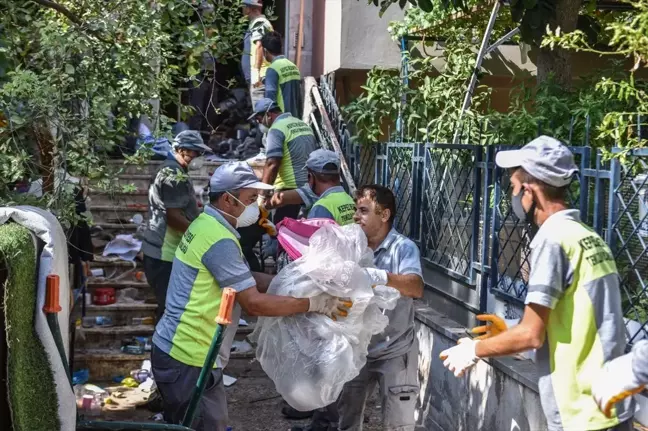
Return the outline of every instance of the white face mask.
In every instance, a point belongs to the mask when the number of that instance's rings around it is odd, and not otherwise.
[[[251,226],[258,221],[260,214],[260,212],[257,201],[254,201],[253,203],[245,207],[244,211],[237,217],[220,210],[219,211],[231,217],[236,219],[236,223],[235,228],[239,228]],[[230,193],[227,193],[232,197],[238,201],[241,205],[245,205],[239,200]]]
[[[188,166],[188,170],[193,171],[199,170],[203,167],[205,160],[204,156],[200,156],[198,157],[197,157],[192,160],[191,161]]]

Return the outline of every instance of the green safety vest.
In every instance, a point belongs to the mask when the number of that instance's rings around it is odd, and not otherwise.
[[[170,356],[183,363],[191,366],[202,367],[217,327],[215,320],[219,312],[222,295],[222,288],[202,262],[202,257],[216,242],[227,239],[233,240],[240,247],[239,242],[235,235],[208,213],[202,213],[189,227],[183,236],[177,249],[175,257],[181,262],[197,271],[185,308],[173,337],[172,346]]]
[[[271,128],[281,131],[284,135],[283,152],[281,164],[274,185],[276,190],[289,189],[296,189],[299,185],[296,176],[297,169],[305,182],[306,173],[304,167],[309,154],[316,149],[315,144],[315,138],[311,127],[301,120],[291,116],[287,117],[275,122]],[[292,153],[301,155],[299,160],[293,160]]]
[[[338,225],[343,226],[352,223],[356,208],[354,200],[345,192],[334,192],[327,195],[317,201],[313,206],[313,208],[320,206],[324,207],[332,214],[335,221]]]
[[[597,309],[603,309],[604,301],[610,301],[609,296],[621,294],[614,291],[606,291],[619,287],[615,281],[614,286],[607,286],[605,277],[618,274],[614,258],[607,244],[590,228],[581,222],[569,220],[562,223],[558,242],[566,255],[574,272],[572,282],[549,315],[546,331],[547,335],[546,344],[543,348],[548,348],[549,368],[554,400],[559,411],[561,423],[565,429],[602,429],[613,427],[620,422],[616,417],[608,418],[601,413],[591,395],[591,384],[599,373],[606,359],[604,351],[612,344],[625,343],[625,340],[616,340],[613,331],[615,327],[614,316],[603,316],[604,322],[597,322]],[[608,332],[607,338],[601,338],[599,330]],[[622,319],[617,326],[623,327]],[[605,326],[597,329],[597,324]]]
[[[284,58],[280,58],[274,60],[269,67],[277,72],[279,79],[277,91],[277,102],[283,113],[286,112],[284,97],[284,88],[291,84],[298,89],[300,88],[301,75],[298,67],[288,59]],[[301,94],[295,95],[290,94],[289,97],[294,97],[301,98]],[[299,113],[291,112],[293,116],[297,117]]]

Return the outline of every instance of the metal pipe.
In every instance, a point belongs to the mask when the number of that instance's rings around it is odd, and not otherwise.
[[[471,78],[461,109],[458,123],[455,127],[455,132],[453,140],[454,145],[458,143],[460,126],[463,116],[471,104],[473,91],[476,85],[480,68],[488,48],[488,44],[500,7],[500,0],[496,1],[490,16],[488,24],[484,34],[475,65],[472,73]]]
[[[407,95],[404,89],[409,85],[408,66],[408,61],[409,57],[407,54],[407,42],[405,37],[401,37],[401,67],[402,83],[401,98],[396,126],[396,130],[398,138],[402,142],[404,137],[403,134],[403,112],[407,102]]]

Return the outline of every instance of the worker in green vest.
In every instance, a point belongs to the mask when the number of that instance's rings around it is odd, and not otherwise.
[[[262,178],[263,183],[274,185],[274,191],[292,190],[297,189],[307,183],[308,175],[305,168],[307,159],[311,153],[317,149],[317,144],[311,127],[301,120],[294,117],[289,113],[283,113],[278,104],[270,99],[264,98],[256,104],[254,113],[249,119],[256,118],[257,122],[269,128],[266,143],[266,161]],[[274,215],[274,224],[286,217],[297,218],[300,210],[300,205],[289,205],[278,209]],[[258,202],[263,205],[265,196],[262,191],[263,198]]]
[[[301,76],[299,68],[282,54],[282,36],[277,32],[273,31],[265,34],[261,41],[265,57],[270,64],[265,77],[265,97],[277,102],[282,111],[288,113],[297,118],[301,118],[302,114],[302,91]]]
[[[319,313],[334,318],[346,316],[352,304],[348,301],[325,293],[311,298],[297,298],[265,294],[273,277],[266,274],[251,272],[244,259],[239,242],[239,235],[236,229],[254,224],[259,218],[258,191],[273,188],[259,181],[249,165],[243,161],[224,165],[216,169],[210,180],[210,204],[189,226],[176,250],[167,296],[167,304],[163,317],[157,325],[153,337],[152,370],[163,401],[164,417],[167,423],[178,424],[182,420],[206,357],[217,326],[215,319],[218,314],[223,288],[230,287],[236,291],[236,301],[249,316],[285,316],[309,312]],[[227,406],[222,370],[216,362],[199,405],[200,413],[192,425],[194,430],[226,431],[228,424]],[[220,350],[232,348],[224,343]]]
[[[310,154],[306,164],[308,175],[308,183],[295,190],[275,193],[270,200],[269,206],[274,209],[286,205],[303,205],[309,210],[307,218],[326,218],[334,220],[341,226],[353,223],[353,218],[356,208],[354,199],[342,188],[340,174],[340,159],[334,151],[319,149]]]
[[[244,36],[244,47],[241,59],[241,64],[242,72],[250,91],[251,105],[253,108],[257,102],[264,97],[264,88],[263,83],[269,63],[265,60],[261,43],[262,37],[268,32],[273,30],[272,24],[263,14],[263,5],[262,0],[242,0],[243,14],[249,21],[248,28]]]
[[[444,365],[457,376],[461,376],[483,358],[507,356],[537,348],[538,388],[549,431],[631,431],[634,408],[631,398],[616,403],[607,416],[600,411],[592,394],[592,389],[605,363],[625,354],[626,342],[622,306],[620,279],[613,255],[604,240],[581,220],[579,211],[568,207],[566,199],[572,179],[579,172],[570,149],[552,137],[540,136],[519,150],[499,151],[496,156],[497,166],[511,171],[512,209],[517,218],[530,225],[535,234],[530,245],[530,269],[524,313],[519,324],[492,337],[481,339],[461,338],[458,345],[440,352]]]

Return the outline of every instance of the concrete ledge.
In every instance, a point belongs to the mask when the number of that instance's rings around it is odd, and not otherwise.
[[[452,340],[456,341],[460,338],[468,336],[468,329],[431,308],[424,303],[417,301],[415,305],[415,315],[416,319],[443,335]],[[490,359],[484,361],[535,392],[538,393],[536,365],[530,360],[520,360],[509,357]]]
[[[479,361],[471,371],[461,378],[457,378],[444,367],[439,357],[440,352],[456,344],[456,339],[468,335],[465,327],[419,300],[416,304],[416,336],[419,343],[418,367],[420,388],[416,414],[417,424],[429,430],[451,430],[456,431],[495,430],[536,431],[546,429],[547,427],[537,390],[535,366],[530,360],[520,361],[508,358],[485,361]],[[438,302],[439,309],[444,310],[444,302]],[[435,302],[427,302],[433,306]]]

